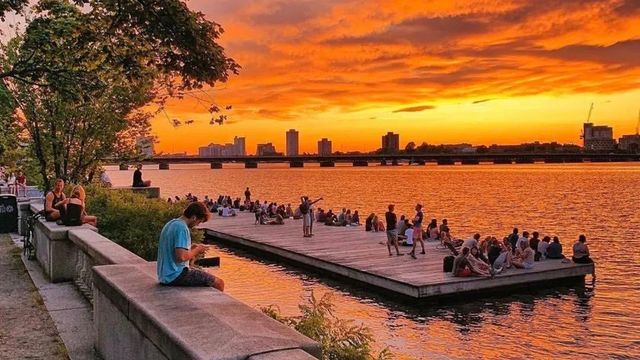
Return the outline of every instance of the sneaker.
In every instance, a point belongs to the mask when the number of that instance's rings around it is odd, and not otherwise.
[[[417,259],[417,258],[414,253],[410,253],[410,254],[413,259]]]
[[[424,251],[422,251],[421,254],[423,254],[423,255],[427,253]]]
[[[398,253],[397,256],[403,256],[406,254],[402,253]]]

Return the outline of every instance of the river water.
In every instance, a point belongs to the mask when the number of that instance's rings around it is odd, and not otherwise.
[[[553,358],[640,359],[640,174],[640,163],[610,163],[605,164],[570,164],[490,165],[439,167],[435,165],[355,168],[348,166],[321,168],[309,165],[302,169],[290,169],[287,164],[270,164],[257,169],[245,169],[239,164],[226,165],[223,170],[210,170],[208,164],[173,165],[170,171],[150,166],[143,168],[143,177],[160,187],[164,198],[190,192],[197,196],[225,194],[240,197],[247,185],[252,189],[252,198],[295,204],[301,194],[324,197],[319,207],[337,210],[346,207],[366,215],[371,212],[383,213],[388,203],[396,203],[396,213],[409,215],[416,202],[424,203],[426,218],[448,219],[453,236],[467,238],[477,231],[484,235],[506,236],[513,226],[547,235],[559,235],[567,253],[579,234],[585,234],[597,267],[597,280],[593,285],[588,276],[586,286],[552,287],[532,293],[477,299],[473,297],[452,304],[412,305],[281,263],[263,259],[245,251],[223,247],[216,251],[222,258],[221,274],[227,285],[226,293],[252,306],[278,305],[285,315],[298,314],[297,306],[313,292],[318,296],[330,291],[339,317],[366,324],[373,331],[377,349],[388,347],[397,359],[479,358],[496,359],[549,359]],[[130,185],[133,171],[108,170],[115,185]]]

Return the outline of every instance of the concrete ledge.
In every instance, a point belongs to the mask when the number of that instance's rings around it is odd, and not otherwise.
[[[140,193],[145,194],[147,198],[160,198],[160,188],[158,187],[141,187],[121,186],[117,186],[119,187],[114,187],[111,189],[118,190],[124,190],[131,191],[135,193]]]
[[[69,240],[79,249],[88,255],[93,261],[94,265],[129,264],[143,264],[147,262],[140,257],[107,238],[95,232],[88,229],[79,229],[77,230],[70,230],[68,234]]]
[[[268,354],[281,352],[292,359],[305,359],[298,350],[320,357],[320,348],[317,343],[244,304],[212,288],[183,288],[160,286],[156,277],[156,262],[142,265],[111,265],[94,267],[94,320],[97,332],[97,349],[105,360],[129,358],[144,359],[164,358],[175,359],[255,359],[266,360]]]
[[[48,222],[41,220],[35,224],[33,235],[33,241],[36,251],[36,258],[45,273],[51,282],[57,283],[74,279],[76,274],[75,261],[77,254],[77,249],[68,237],[69,231],[75,229],[83,229],[86,231],[96,231],[95,227],[88,225],[84,225],[76,227],[70,227],[59,225],[53,222]],[[35,205],[31,205],[32,209]]]

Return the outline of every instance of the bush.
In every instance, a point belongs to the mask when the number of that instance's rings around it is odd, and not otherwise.
[[[181,215],[187,205],[185,202],[173,204],[157,199],[149,199],[142,195],[126,190],[105,189],[96,185],[90,185],[85,188],[87,195],[87,214],[98,216],[98,227],[100,234],[110,239],[148,261],[155,261],[157,256],[159,238],[162,228],[168,221]],[[197,242],[201,237],[201,231],[192,231],[192,241]]]
[[[261,308],[262,312],[280,322],[292,327],[299,332],[320,343],[322,350],[322,358],[326,360],[382,360],[391,358],[391,354],[386,348],[378,354],[374,354],[371,345],[373,338],[369,329],[363,325],[356,325],[351,321],[336,318],[334,314],[334,306],[331,301],[331,293],[326,293],[319,301],[312,292],[310,298],[307,303],[299,305],[302,315],[295,317],[288,317],[281,315],[279,308],[273,305]]]

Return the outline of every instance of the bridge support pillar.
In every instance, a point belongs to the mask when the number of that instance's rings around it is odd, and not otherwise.
[[[382,166],[387,166],[388,164],[386,160],[382,160],[380,164]]]
[[[356,167],[366,167],[368,166],[368,162],[365,160],[357,160],[353,161],[353,166]]]
[[[438,159],[437,162],[438,165],[455,165],[455,163],[453,159]]]
[[[398,160],[394,159],[391,164],[393,166],[399,166],[399,164]]]
[[[320,161],[320,167],[335,167],[335,162],[333,161]]]
[[[245,168],[258,168],[258,163],[256,162],[247,161],[249,162],[245,162]]]
[[[515,163],[518,164],[533,164],[535,161],[533,157],[519,157],[515,159]]]
[[[512,164],[512,159],[510,158],[494,158],[493,161],[494,164]]]
[[[466,159],[462,159],[461,162],[462,165],[479,165],[480,162],[479,159],[475,158],[464,158]]]
[[[124,163],[120,163],[122,164],[119,164],[119,170],[125,171],[128,170],[128,164]]]
[[[423,166],[427,163],[423,160],[413,160],[412,159],[411,164],[415,164]]]
[[[223,164],[220,162],[211,162],[210,164],[210,168],[213,169],[221,169],[223,168]]]
[[[159,164],[159,170],[169,170],[170,168],[170,166],[168,162],[162,162],[160,163]]]
[[[563,158],[559,157],[548,157],[543,159],[544,163],[552,163],[550,164],[559,163],[563,163],[565,162]]]
[[[291,169],[292,168],[302,168],[304,167],[304,163],[305,162],[296,160],[294,161],[290,161],[289,165]]]

